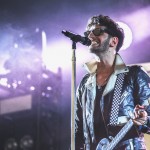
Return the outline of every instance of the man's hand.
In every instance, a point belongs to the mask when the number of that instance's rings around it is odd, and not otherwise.
[[[147,112],[145,110],[144,106],[136,105],[135,109],[134,110],[134,114],[133,123],[136,125],[144,125],[147,120],[147,116],[148,116]]]

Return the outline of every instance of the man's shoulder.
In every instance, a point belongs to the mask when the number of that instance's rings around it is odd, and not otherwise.
[[[83,75],[83,76],[78,86],[78,88],[82,88],[86,85],[85,84],[90,76],[89,72],[88,74]]]
[[[137,74],[141,75],[140,74],[145,76],[149,76],[148,73],[144,67],[140,65],[130,65],[129,67],[128,65],[129,71],[129,73],[133,75]]]
[[[128,68],[133,70],[134,68],[135,70],[141,68],[143,66],[137,65],[127,65]]]
[[[88,79],[90,76],[90,74],[88,73],[84,75],[83,76],[81,80],[81,82],[85,83]]]
[[[139,72],[145,69],[141,66],[139,65],[129,65],[127,66],[129,70],[129,72],[135,73],[133,72]]]

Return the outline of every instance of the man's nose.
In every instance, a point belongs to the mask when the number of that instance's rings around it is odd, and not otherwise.
[[[95,36],[92,31],[91,31],[88,36],[89,39],[92,38],[96,37]]]

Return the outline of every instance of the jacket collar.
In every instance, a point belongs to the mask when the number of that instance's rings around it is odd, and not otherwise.
[[[123,61],[120,55],[118,54],[116,54],[115,63],[114,71],[110,77],[105,88],[104,93],[103,91],[103,96],[107,94],[109,92],[114,89],[115,84],[117,77],[118,74],[127,72],[129,71],[127,67]],[[96,88],[96,75],[97,65],[98,61],[94,60],[91,61],[84,64],[85,69],[91,74],[91,75],[87,81],[86,85],[88,89],[92,90],[95,86]]]
[[[115,74],[118,74],[125,71],[127,68],[124,62],[123,61],[123,60],[119,54],[117,52],[115,62],[115,66],[114,70]],[[96,73],[97,68],[97,64],[99,62],[94,59],[90,61],[85,63],[84,66],[84,67],[88,72],[88,73],[92,74],[91,75]]]

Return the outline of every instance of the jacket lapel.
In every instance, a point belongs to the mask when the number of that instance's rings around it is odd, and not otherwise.
[[[94,100],[96,96],[96,74],[94,74],[90,76],[86,83],[86,88],[87,86],[88,92],[87,90],[89,97],[93,100]]]
[[[114,71],[110,77],[104,90],[103,95],[104,96],[114,89],[117,77],[118,74],[127,72],[129,71],[127,67],[123,61],[120,55],[118,53],[116,56],[115,62],[115,66]],[[84,68],[85,66],[85,68],[91,75],[88,80],[86,84],[87,88],[88,88],[90,93],[88,94],[92,95],[92,98],[95,99],[96,93],[96,73],[97,65],[97,61],[92,60],[92,61],[85,63]]]

